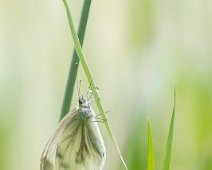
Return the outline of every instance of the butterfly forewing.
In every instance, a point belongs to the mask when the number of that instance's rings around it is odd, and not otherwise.
[[[71,123],[72,120],[74,120],[74,118],[76,115],[76,109],[75,109],[64,117],[59,124],[59,125],[56,131],[52,137],[49,140],[45,147],[41,157],[40,169],[43,170],[56,170],[55,163],[55,159],[58,143],[60,139],[62,133],[64,129],[67,125]]]

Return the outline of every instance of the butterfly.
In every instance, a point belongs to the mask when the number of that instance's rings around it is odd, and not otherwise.
[[[43,170],[102,170],[105,162],[106,156],[106,151],[105,146],[97,122],[95,118],[95,114],[93,110],[89,101],[80,96],[79,99],[79,106],[65,116],[60,122],[54,134],[49,140],[42,154],[41,158],[40,169]]]

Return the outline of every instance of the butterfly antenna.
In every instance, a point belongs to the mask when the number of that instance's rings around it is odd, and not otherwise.
[[[82,80],[79,81],[78,90],[78,95],[80,98],[80,94],[81,84]]]
[[[78,74],[77,77],[77,93],[79,90],[79,85]]]
[[[89,87],[87,92],[86,97],[88,100],[88,102],[91,98],[93,94],[92,90],[91,89],[91,87],[92,79],[89,84]],[[91,95],[88,97],[88,96],[91,91]]]

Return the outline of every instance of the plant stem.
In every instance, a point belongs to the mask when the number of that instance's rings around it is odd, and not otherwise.
[[[71,64],[67,81],[66,86],[65,92],[63,100],[61,112],[60,116],[60,120],[69,112],[73,95],[74,87],[78,70],[79,62],[79,58],[77,54],[75,48],[73,54]],[[92,0],[84,0],[84,2],[81,17],[79,26],[78,31],[78,35],[81,46],[83,45],[85,32],[90,9],[91,1]]]
[[[114,136],[113,135],[112,131],[106,117],[103,107],[96,89],[96,86],[93,79],[92,75],[88,66],[85,60],[85,57],[81,47],[81,45],[75,30],[72,18],[67,1],[65,0],[63,0],[64,4],[66,10],[69,23],[69,24],[73,39],[75,48],[82,65],[83,68],[89,83],[90,83],[94,98],[96,102],[97,107],[102,117],[105,121],[104,123],[107,130],[109,134],[109,135],[113,142],[116,148],[122,162],[126,170],[128,169],[121,154],[120,150]]]

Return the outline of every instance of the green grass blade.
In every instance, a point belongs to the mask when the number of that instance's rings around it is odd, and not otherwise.
[[[122,162],[126,170],[127,170],[127,167],[124,161],[119,148],[116,141],[106,117],[103,107],[96,89],[96,86],[89,68],[85,60],[85,57],[81,47],[80,42],[76,33],[73,22],[72,18],[67,1],[65,0],[63,0],[64,4],[67,14],[68,19],[71,32],[74,43],[75,48],[81,63],[87,78],[89,83],[90,83],[92,91],[93,91],[93,95],[96,102],[96,104],[100,113],[102,117],[105,121],[104,123],[107,130],[116,148]]]
[[[63,100],[61,112],[60,116],[60,120],[69,112],[72,99],[74,88],[75,83],[78,69],[79,61],[79,56],[78,58],[75,48],[72,56],[72,60],[71,64],[67,81],[66,86],[65,92]],[[92,0],[84,0],[84,2],[81,17],[78,32],[79,42],[80,40],[81,45],[83,45],[85,32],[90,9],[91,1]]]
[[[152,131],[150,121],[148,118],[148,162],[147,166],[148,165],[147,169],[150,170],[154,170],[155,168],[155,163],[154,152],[154,148],[152,136]]]
[[[173,137],[174,129],[175,115],[176,99],[176,91],[174,88],[174,104],[173,111],[172,115],[171,122],[170,126],[169,131],[167,142],[166,149],[165,158],[163,168],[163,170],[169,170],[170,168],[171,155],[172,149]]]

